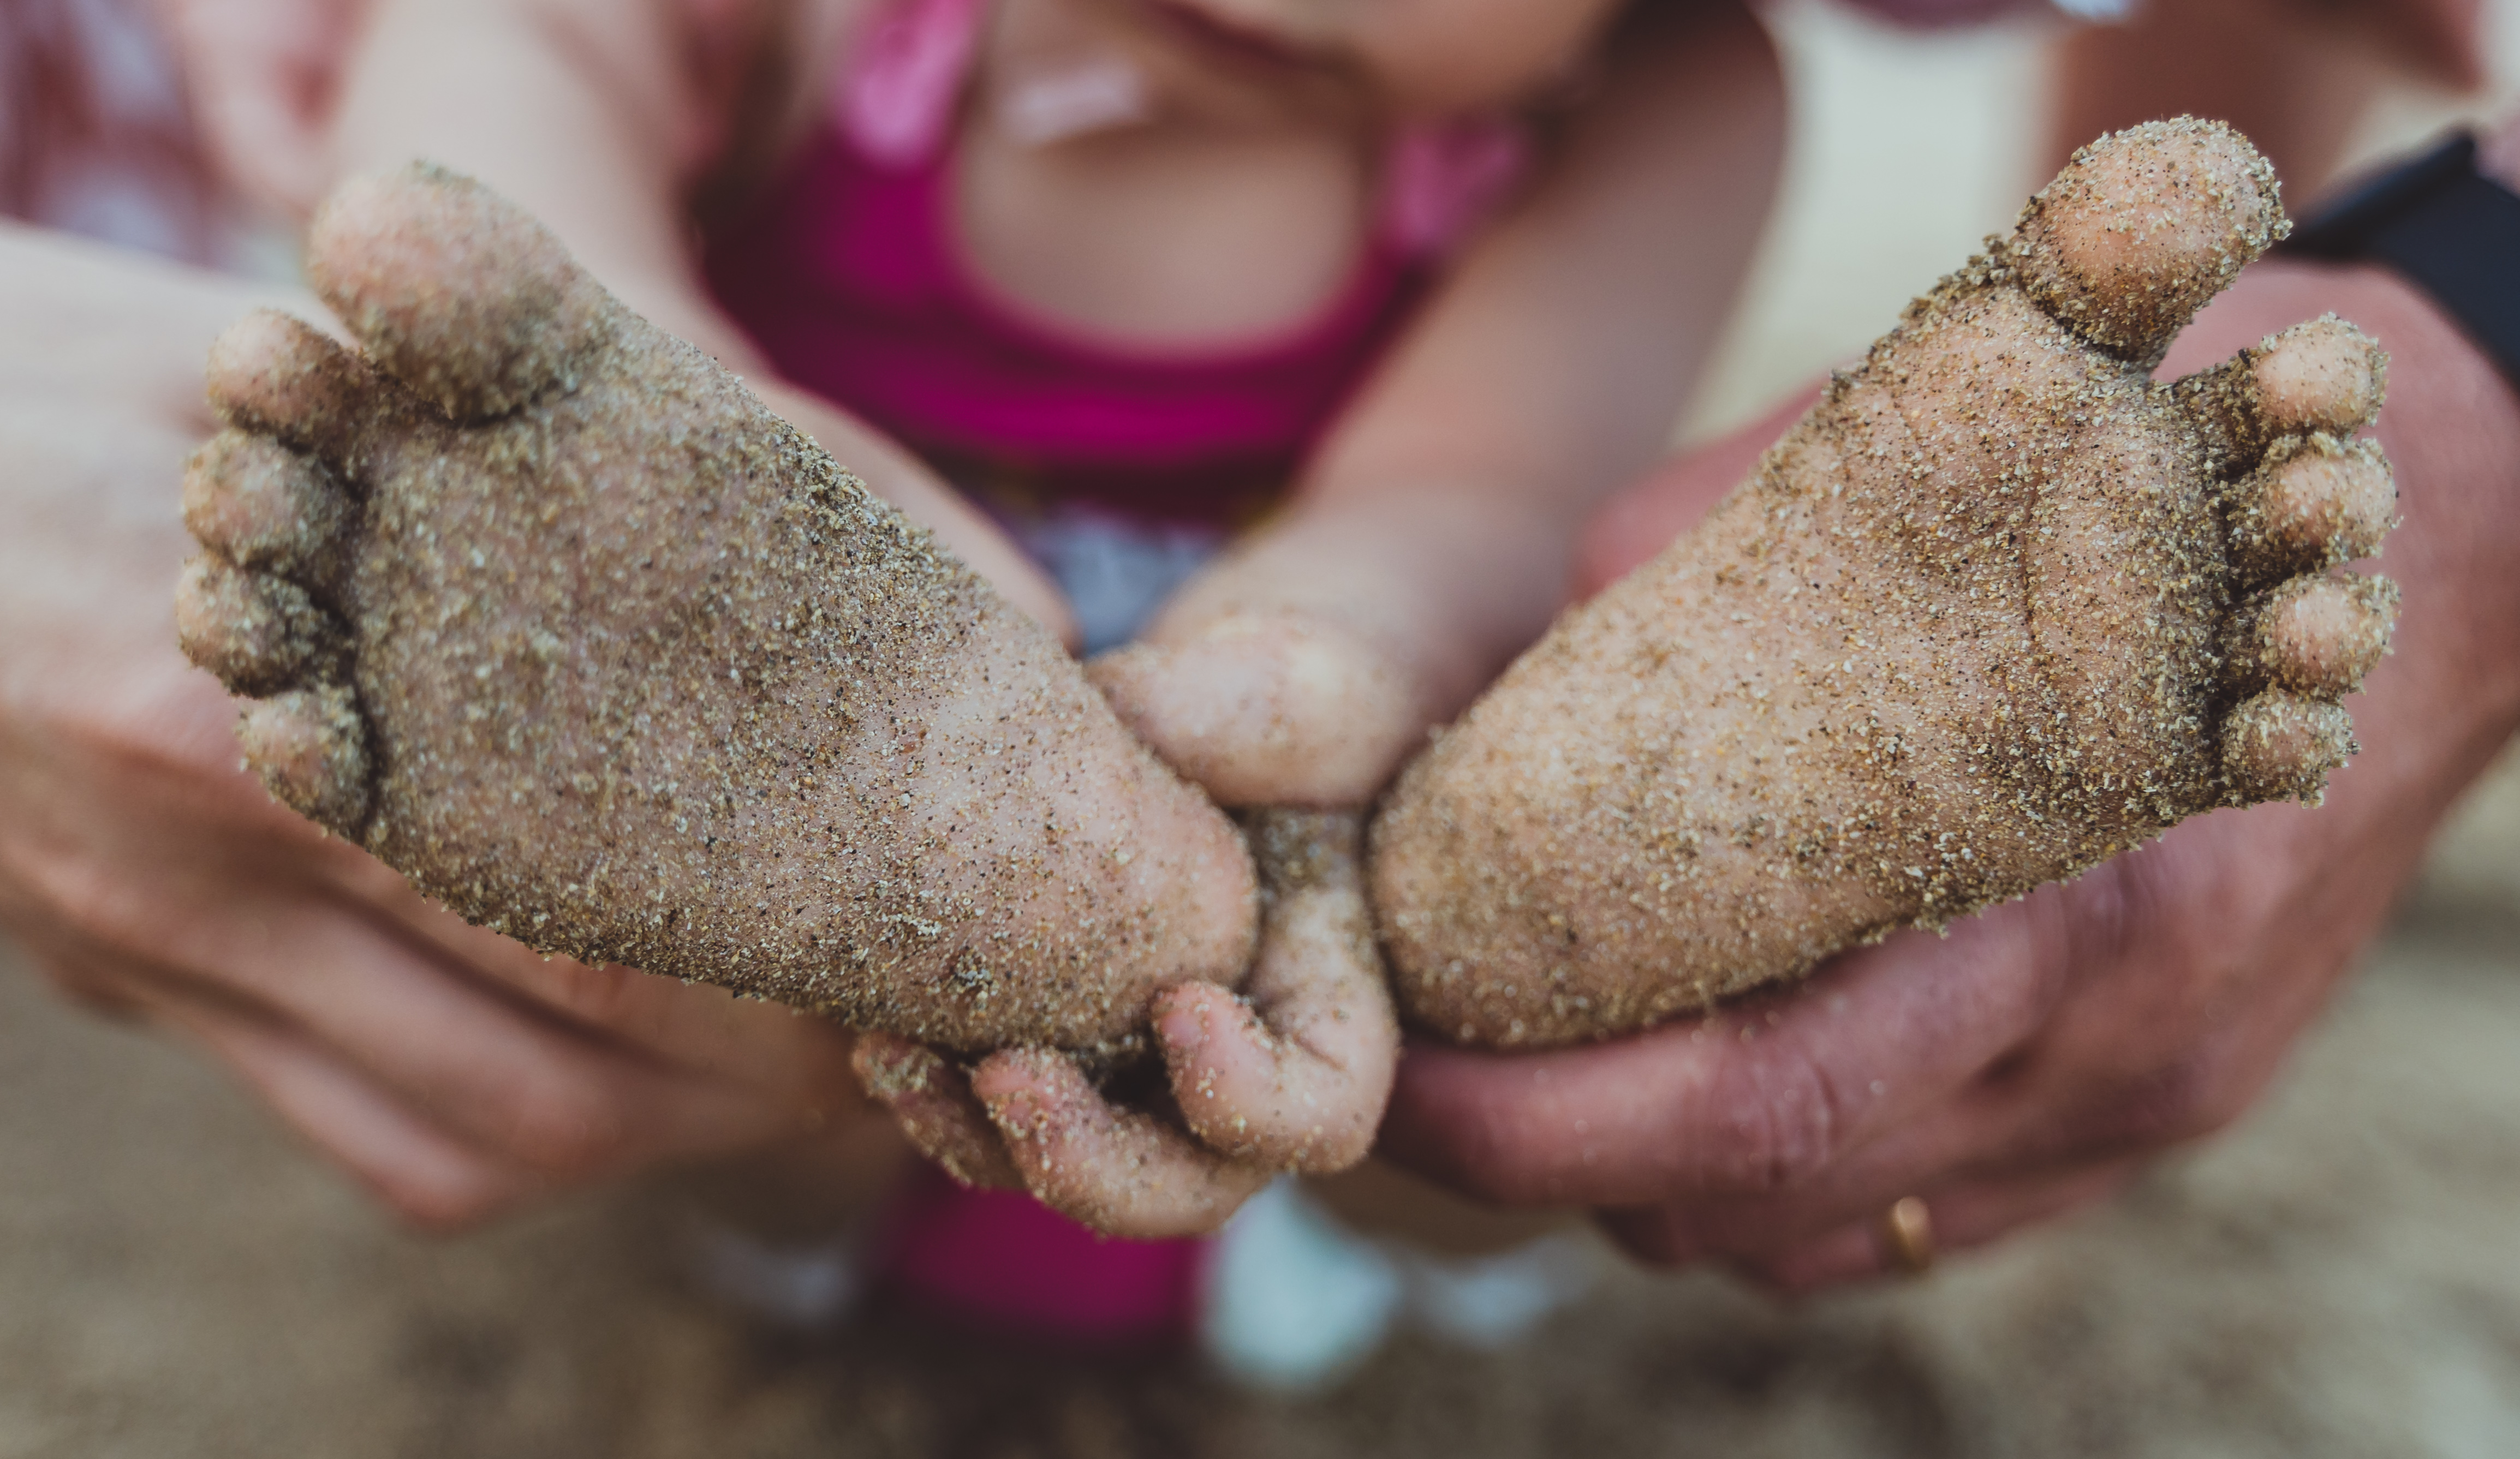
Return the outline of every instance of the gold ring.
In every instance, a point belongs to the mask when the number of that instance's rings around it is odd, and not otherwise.
[[[1931,1269],[1935,1259],[1935,1244],[1930,1210],[1921,1198],[1910,1195],[1895,1202],[1878,1217],[1877,1230],[1886,1264],[1909,1275],[1919,1275]]]

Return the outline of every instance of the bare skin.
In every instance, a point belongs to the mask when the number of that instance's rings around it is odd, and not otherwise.
[[[1123,1108],[1100,1094],[1073,1065],[1033,1050],[993,1057],[967,1075],[933,1052],[880,1034],[861,1039],[856,1064],[869,1090],[895,1110],[915,1142],[966,1183],[1026,1187],[1055,1208],[1105,1230],[1123,1226],[1138,1235],[1183,1235],[1212,1229],[1280,1170],[1328,1174],[1357,1166],[1372,1148],[1395,1072],[1399,1033],[1363,901],[1360,817],[1278,810],[1246,818],[1264,888],[1260,953],[1238,995],[1212,984],[1180,983],[1156,996],[1152,1023],[1164,1052],[1165,1082],[1140,1101],[1162,1114]]]
[[[2300,326],[2216,370],[2158,387],[2147,376],[2180,325],[2276,236],[2282,221],[2271,174],[2236,133],[2191,121],[2143,127],[2095,143],[2033,203],[2013,236],[1930,294],[1795,426],[1704,526],[1561,622],[1406,777],[1374,828],[1373,894],[1404,1011],[1446,1039],[1494,1047],[1557,1045],[1625,1034],[1810,968],[1833,951],[1911,924],[1939,925],[2085,869],[2214,806],[2316,797],[2353,743],[2340,699],[2384,651],[2397,598],[2389,584],[2326,570],[2374,551],[2393,520],[2394,490],[2376,448],[2350,440],[2379,408],[2381,358],[2366,337],[2333,319]]]
[[[1574,537],[1590,507],[1650,465],[1666,445],[1672,413],[1713,346],[1760,231],[1782,148],[1781,78],[1772,45],[1743,6],[1723,4],[1619,15],[1607,0],[1408,4],[1199,0],[1174,8],[1270,41],[1285,62],[1261,66],[1168,20],[1166,7],[1097,0],[1000,0],[983,41],[956,140],[956,220],[964,259],[992,291],[1084,338],[1166,351],[1231,349],[1298,329],[1329,305],[1372,238],[1381,147],[1392,122],[1534,109],[1545,120],[1530,182],[1462,256],[1291,488],[1286,508],[1169,603],[1141,644],[1095,665],[1096,682],[1163,760],[1227,805],[1361,809],[1424,739],[1542,631],[1564,595]],[[479,176],[546,220],[606,285],[649,318],[727,363],[912,514],[935,521],[948,494],[932,472],[865,424],[780,391],[766,363],[698,286],[687,199],[762,168],[825,116],[830,65],[850,55],[873,0],[814,0],[791,6],[605,0],[379,0],[344,75],[332,148],[339,162],[380,170],[427,155]],[[1146,117],[1049,141],[1014,135],[999,120],[1033,86],[1092,59],[1123,63],[1146,86]],[[973,559],[999,582],[1013,564]]]
[[[993,6],[954,142],[955,214],[964,259],[992,290],[1089,338],[1167,349],[1233,348],[1299,327],[1328,305],[1379,227],[1372,205],[1394,122],[1531,109],[1543,119],[1529,182],[1460,258],[1265,537],[1171,607],[1156,640],[1179,652],[1132,656],[1100,681],[1122,717],[1177,771],[1227,805],[1358,809],[1440,721],[1539,632],[1562,596],[1573,535],[1587,506],[1654,460],[1676,400],[1710,349],[1756,239],[1782,144],[1781,76],[1765,33],[1737,4],[1635,13],[1609,38],[1610,0],[1424,5],[1216,2],[1185,6],[1282,53],[1269,65],[1162,8],[1102,0],[1007,0]],[[193,59],[222,82],[207,92],[266,101],[273,73],[306,71],[291,108],[217,106],[220,136],[251,147],[277,123],[314,129],[259,177],[309,205],[305,180],[435,155],[488,180],[543,219],[606,287],[653,323],[714,356],[1046,625],[1065,620],[1055,594],[935,473],[875,429],[782,383],[701,289],[693,255],[695,201],[735,198],[826,118],[831,81],[881,7],[864,0],[774,4],[683,0],[184,0]],[[1297,1058],[1282,1130],[1247,1125],[1232,1140],[1326,1159],[1317,1129],[1372,1124],[1388,1054],[1355,1065]],[[1082,61],[1119,63],[1144,85],[1145,114],[1055,138],[1005,121]],[[1288,1049],[1220,1014],[1218,1031],[1185,1025],[1167,1081],[1209,1090],[1274,1081]],[[1068,1127],[1111,1114],[1072,1083],[1030,1089]]]
[[[294,1131],[412,1223],[445,1230],[587,1185],[697,1161],[884,1168],[893,1122],[859,1094],[845,1029],[716,989],[537,954],[434,906],[372,858],[282,808],[239,763],[233,701],[178,652],[167,590],[191,551],[169,468],[217,428],[202,391],[202,361],[223,326],[257,304],[317,305],[54,235],[0,229],[0,442],[13,465],[0,489],[0,927],[68,997],[187,1040],[228,1067]]]
[[[707,360],[614,302],[532,221],[468,180],[421,167],[337,194],[311,235],[310,276],[364,346],[364,359],[285,315],[254,314],[225,334],[211,356],[211,399],[230,427],[197,453],[186,481],[186,521],[203,547],[179,588],[176,621],[187,654],[252,701],[239,730],[248,763],[281,800],[402,871],[429,897],[539,950],[717,983],[974,1060],[984,1081],[999,1060],[1069,1082],[1065,1108],[1119,1123],[1089,1078],[1131,1066],[1177,984],[1241,985],[1252,951],[1256,899],[1250,862],[1232,824],[1130,737],[1057,642]],[[1140,1178],[1118,1195],[1074,1168],[1054,1197],[1121,1232],[1220,1220],[1232,1206]],[[1360,1106],[1377,1115],[1391,1067],[1387,1052]]]

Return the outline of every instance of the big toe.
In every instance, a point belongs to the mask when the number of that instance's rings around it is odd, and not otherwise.
[[[377,364],[458,421],[505,415],[551,389],[571,387],[616,328],[620,310],[546,228],[475,181],[428,163],[416,163],[389,177],[356,177],[339,188],[319,211],[309,233],[307,269],[319,292],[364,343]]]
[[[2245,139],[2225,124],[2183,117],[2140,125],[2087,145],[2024,211],[2010,250],[2026,288],[2069,327],[2103,349],[2130,359],[2154,360],[2189,317],[2275,241],[2286,228],[2272,168]]]

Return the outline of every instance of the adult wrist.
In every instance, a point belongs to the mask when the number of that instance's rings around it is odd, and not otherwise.
[[[2489,159],[2475,132],[2457,128],[2413,155],[2366,174],[2300,222],[2290,238],[2277,246],[2277,255],[2344,263],[2371,263],[2386,267],[2424,293],[2497,364],[2507,379],[2520,383],[2520,194],[2503,175],[2509,164]]]

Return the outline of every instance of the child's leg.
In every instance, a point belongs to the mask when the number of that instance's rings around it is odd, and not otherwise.
[[[1179,983],[1240,984],[1252,948],[1255,887],[1245,847],[1228,820],[1137,744],[1056,643],[698,353],[621,308],[533,221],[471,183],[426,168],[345,189],[316,222],[309,271],[367,350],[357,358],[294,320],[259,314],[228,332],[212,359],[212,396],[232,425],[199,454],[186,482],[187,518],[206,550],[188,570],[177,610],[187,652],[253,701],[241,728],[248,758],[281,799],[371,851],[466,915],[547,951],[725,984],[966,1056],[1026,1045],[1073,1075],[1062,1050],[1116,1066],[1144,1051],[1157,995]],[[1136,1207],[1100,1207],[1124,1225]]]
[[[1809,966],[1838,949],[1908,923],[1939,924],[2083,869],[2211,807],[2317,795],[2353,745],[2340,706],[2386,645],[2396,599],[2388,583],[2326,570],[2376,551],[2394,513],[2390,474],[2374,448],[2349,439],[2378,409],[2380,357],[2368,338],[2333,319],[2298,327],[2219,370],[2167,386],[2147,377],[2175,331],[2271,241],[2281,220],[2271,174],[2236,133],[2184,121],[2138,128],[2091,147],[2032,205],[2012,239],[1944,283],[1814,408],[1705,524],[1561,623],[1412,770],[1375,827],[1373,894],[1404,1007],[1444,1036],[1494,1046],[1559,1043],[1620,1034]]]

